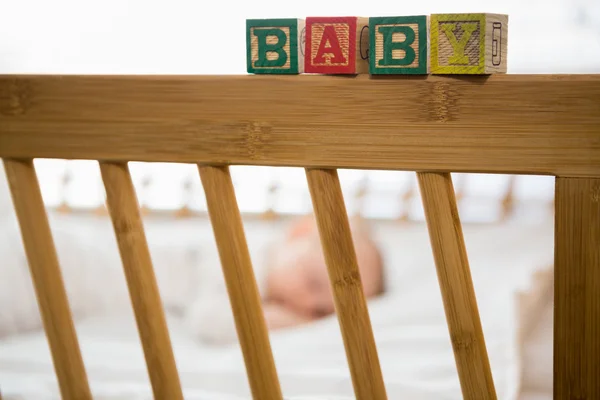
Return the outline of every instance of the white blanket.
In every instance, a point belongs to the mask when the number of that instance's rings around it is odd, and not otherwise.
[[[370,302],[369,308],[389,399],[462,399],[427,233],[425,225],[381,224],[376,226],[376,236],[383,249],[390,292],[383,297]],[[226,399],[251,398],[238,344],[219,346],[200,340],[232,333],[231,314],[221,278],[216,250],[209,224],[188,221],[146,222],[148,237],[164,300],[169,310],[169,326],[186,399]],[[539,225],[466,226],[464,230],[476,293],[497,392],[500,399],[516,399],[521,383],[521,351],[519,336],[527,317],[520,316],[517,304],[521,292],[528,290],[535,272],[552,264],[552,221]],[[105,299],[100,303],[73,305],[82,352],[95,396],[102,399],[148,399],[152,397],[139,339],[131,313],[117,314]],[[272,333],[271,340],[284,395],[290,399],[351,399],[353,392],[340,332],[334,316],[306,326]],[[74,219],[53,217],[57,245],[70,297],[74,295],[83,281],[88,289],[98,286],[93,275],[75,274],[84,263],[107,262],[106,269],[121,277],[102,289],[103,293],[127,295],[109,220]],[[4,398],[59,399],[58,390],[44,333],[33,331],[0,339],[0,389]],[[199,293],[207,294],[222,306],[213,309],[214,315],[222,315],[227,322],[218,325],[208,317],[198,322],[201,335],[192,330],[182,311],[188,302],[200,299]],[[279,232],[278,224],[247,223],[246,232],[259,278],[263,246]],[[35,310],[32,292],[24,290],[10,293],[5,274],[0,280],[5,286],[0,292],[2,308],[11,301],[21,301],[23,310]],[[17,249],[2,247],[2,260],[23,258]],[[5,240],[18,243],[19,237],[7,236]],[[75,235],[64,240],[64,231]],[[22,276],[27,277],[25,266],[21,264]],[[112,302],[124,301],[111,294]],[[194,279],[185,279],[186,274],[192,274]]]

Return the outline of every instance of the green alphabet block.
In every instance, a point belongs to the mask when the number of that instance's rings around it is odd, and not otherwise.
[[[255,74],[298,74],[303,72],[304,60],[303,52],[304,46],[300,43],[303,36],[304,26],[304,20],[300,19],[248,19],[246,23],[247,65],[247,72]]]
[[[370,17],[369,22],[370,52],[370,74],[429,74],[428,16],[401,16],[399,17]]]

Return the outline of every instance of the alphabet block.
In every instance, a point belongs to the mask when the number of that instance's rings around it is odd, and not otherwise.
[[[338,74],[360,74],[369,72],[368,54],[369,38],[369,19],[360,17],[306,17],[305,73]]]
[[[248,73],[261,74],[299,74],[303,72],[304,65],[303,48],[301,44],[301,37],[304,33],[304,19],[250,19],[246,21],[247,67]]]
[[[369,57],[371,74],[429,74],[429,18],[425,16],[402,16],[400,17],[373,17],[369,19],[370,52]]]
[[[479,14],[431,14],[431,74],[483,74],[506,73],[507,63],[508,15],[483,13]]]

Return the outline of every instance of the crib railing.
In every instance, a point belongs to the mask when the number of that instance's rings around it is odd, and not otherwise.
[[[353,384],[357,399],[386,399],[386,392],[352,241],[337,168],[404,170],[417,172],[420,188],[462,393],[466,399],[496,399],[496,395],[485,344],[450,172],[541,174],[556,176],[554,398],[600,399],[600,255],[600,76],[509,75],[486,77],[351,78],[320,76],[270,77],[252,76],[148,77],[46,76],[0,76],[0,148],[62,396],[66,399],[92,398],[34,165],[33,158],[91,159],[99,161],[109,210],[118,244],[155,399],[184,398],[127,161],[197,163],[240,341],[252,394],[255,399],[282,399],[282,395],[228,165],[296,166],[305,168]]]

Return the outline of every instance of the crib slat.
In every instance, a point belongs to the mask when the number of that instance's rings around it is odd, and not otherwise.
[[[72,317],[55,247],[34,166],[33,160],[12,160],[4,159],[4,165],[25,249],[43,324],[48,341],[62,398],[67,400],[88,399],[92,397]]]
[[[559,177],[556,182],[555,253],[554,364],[554,399],[600,399],[600,305],[600,178],[592,179],[563,178]]]
[[[107,202],[121,257],[145,357],[155,399],[183,399],[183,396],[160,295],[145,235],[135,190],[127,164],[100,162],[100,168],[106,192]]]
[[[381,400],[387,397],[377,351],[361,280],[353,241],[337,170],[311,169],[307,167],[306,172],[308,183],[333,293],[336,311],[341,330],[355,393],[357,399]]]
[[[463,398],[476,400],[497,399],[496,395],[481,324],[464,241],[451,175],[447,173],[435,173],[421,172],[417,174],[431,243],[449,331],[462,391]]]
[[[249,382],[253,398],[259,400],[281,400],[282,395],[261,304],[258,288],[254,274],[241,218],[229,169],[227,166],[217,167],[199,165],[199,172],[206,196],[207,206],[219,254],[240,344],[244,358]]]

